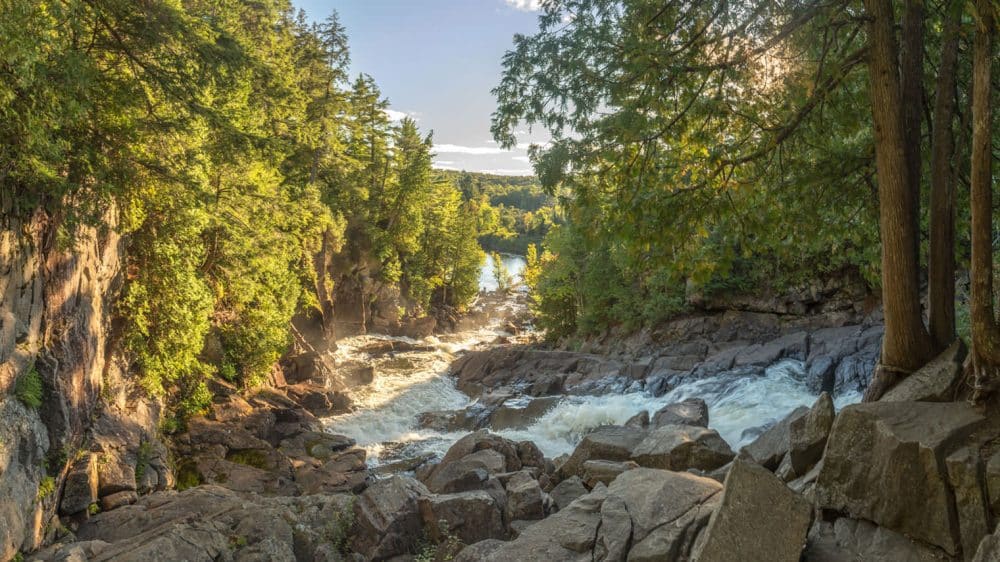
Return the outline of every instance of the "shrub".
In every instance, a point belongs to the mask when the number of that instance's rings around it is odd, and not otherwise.
[[[33,365],[29,370],[18,379],[15,385],[15,395],[21,402],[30,408],[36,409],[41,406],[43,394],[43,386],[41,378]]]

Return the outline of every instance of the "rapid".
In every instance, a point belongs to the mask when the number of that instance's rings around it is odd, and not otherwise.
[[[356,410],[323,420],[329,431],[351,437],[367,450],[369,464],[373,467],[419,457],[440,456],[467,431],[446,432],[420,427],[417,416],[426,412],[464,409],[476,401],[457,389],[454,378],[448,374],[450,364],[464,351],[484,349],[509,336],[502,325],[503,314],[496,314],[496,319],[482,327],[451,334],[433,336],[420,340],[379,335],[357,336],[338,340],[335,358],[338,362],[370,362],[377,372],[371,383],[351,390]],[[644,409],[651,414],[668,404],[696,397],[708,403],[711,426],[736,450],[748,443],[764,429],[798,407],[811,405],[818,398],[804,383],[804,362],[786,359],[766,367],[763,375],[749,375],[740,371],[724,371],[683,383],[658,398],[644,392],[591,396],[564,395],[547,412],[523,428],[493,431],[512,440],[532,440],[548,458],[570,453],[585,433],[601,425],[622,424]],[[506,255],[503,261],[514,276],[524,268],[523,257]],[[849,392],[833,397],[837,408],[861,400],[857,392]],[[484,292],[495,289],[488,260],[480,282]],[[401,352],[367,353],[372,349],[384,349],[387,342],[401,345]],[[511,296],[500,307],[517,308],[523,300]]]

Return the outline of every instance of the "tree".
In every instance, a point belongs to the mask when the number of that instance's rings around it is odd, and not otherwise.
[[[930,223],[929,227],[930,247],[928,267],[929,271],[929,329],[937,348],[943,349],[954,341],[956,332],[955,307],[955,268],[956,175],[953,165],[955,149],[953,126],[955,116],[959,38],[962,7],[960,2],[952,0],[944,4],[945,18],[933,113],[933,135],[931,153]]]
[[[996,319],[993,300],[993,241],[992,220],[993,210],[992,187],[992,93],[991,72],[994,59],[994,38],[996,34],[997,6],[991,0],[977,0],[975,4],[976,30],[973,47],[972,108],[971,177],[971,236],[972,240],[971,281],[972,351],[969,367],[973,376],[974,398],[981,399],[988,393],[996,389],[1000,365],[1000,325]]]
[[[933,355],[934,346],[923,320],[920,299],[918,242],[919,230],[914,173],[913,143],[919,148],[919,126],[915,123],[908,123],[904,111],[904,99],[917,95],[901,89],[892,0],[865,0],[870,45],[869,62],[869,76],[878,178],[880,226],[882,246],[882,297],[885,320],[885,330],[880,361],[875,375],[865,394],[865,400],[876,400],[900,378],[918,369]],[[911,61],[905,69],[909,74],[919,71]],[[905,78],[911,85],[919,76]]]
[[[491,257],[493,278],[497,285],[497,290],[502,293],[506,293],[510,290],[512,282],[512,278],[500,254],[496,252],[492,252]]]

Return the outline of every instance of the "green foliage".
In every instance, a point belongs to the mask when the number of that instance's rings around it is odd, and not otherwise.
[[[91,516],[96,515],[101,512],[100,504],[96,503],[92,503],[88,506],[87,510],[88,514],[93,515]]]
[[[383,281],[398,282],[414,299],[413,314],[437,304],[462,306],[474,297],[482,255],[475,243],[475,222],[455,185],[437,180],[431,170],[431,137],[420,133],[412,119],[394,125],[385,112],[388,106],[371,77],[363,75],[348,84],[349,53],[346,34],[335,13],[322,24],[311,24],[285,0],[134,3],[126,0],[10,0],[4,4],[0,27],[0,157],[4,163],[4,199],[18,215],[44,210],[60,228],[60,239],[69,246],[78,224],[91,224],[125,234],[125,284],[117,308],[125,346],[147,392],[167,398],[177,430],[185,417],[204,410],[212,399],[205,380],[218,375],[246,388],[261,383],[290,344],[288,325],[295,314],[318,306],[316,255],[322,248],[372,249]],[[39,392],[26,387],[26,396],[33,404]]]
[[[495,176],[486,174],[463,172],[442,172],[462,190],[463,198],[476,204],[479,210],[479,243],[485,250],[523,255],[530,244],[539,245],[552,226],[563,221],[556,206],[556,198],[544,191],[535,178],[518,176]]]
[[[15,384],[14,391],[15,396],[26,406],[33,409],[38,409],[41,405],[43,400],[44,388],[41,377],[33,364],[29,369],[18,378]]]
[[[531,151],[540,183],[550,193],[559,193],[565,224],[547,234],[545,267],[532,283],[539,322],[553,337],[598,332],[613,326],[631,328],[662,320],[685,309],[686,293],[734,292],[794,284],[802,279],[848,267],[859,269],[872,284],[878,281],[877,201],[871,183],[873,172],[872,132],[868,120],[857,118],[858,108],[867,107],[867,82],[863,67],[865,42],[860,23],[839,5],[804,5],[779,2],[661,2],[653,0],[556,0],[546,3],[537,34],[517,37],[505,57],[492,128],[495,139],[506,148],[518,144],[514,133],[526,124],[546,128],[553,139],[549,146]],[[733,36],[747,43],[734,47]]]
[[[252,449],[246,449],[242,450],[234,450],[227,453],[226,460],[231,462],[248,466],[260,469],[268,469],[269,465],[266,453],[260,450]]]
[[[497,285],[498,291],[505,293],[509,291],[513,282],[512,277],[503,261],[502,256],[497,252],[492,252],[491,257],[493,278]]]
[[[47,475],[40,481],[37,494],[38,500],[43,500],[56,492],[56,482],[54,477]]]
[[[189,460],[185,460],[177,465],[175,472],[176,480],[175,488],[179,491],[181,491],[201,485],[204,481],[203,477],[193,462]]]

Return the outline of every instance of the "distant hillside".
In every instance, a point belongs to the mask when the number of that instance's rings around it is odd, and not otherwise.
[[[524,254],[529,244],[535,244],[539,246],[552,225],[562,221],[557,211],[557,198],[545,192],[534,176],[504,176],[481,173],[438,170],[448,179],[456,185],[467,201],[479,200],[483,207],[482,216],[487,217],[486,222],[491,223],[489,228],[482,228],[479,241],[484,250]]]

